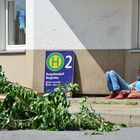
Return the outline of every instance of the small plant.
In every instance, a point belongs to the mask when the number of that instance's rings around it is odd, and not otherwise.
[[[84,99],[80,102],[81,105],[80,112],[74,115],[73,118],[73,123],[74,128],[86,130],[88,129],[95,130],[102,132],[114,131],[119,129],[123,126],[121,125],[116,125],[112,123],[108,122],[105,121],[104,118],[101,117],[99,113],[98,115],[92,108],[92,106],[89,110],[88,105],[88,103],[86,98]],[[72,122],[71,123],[72,125]]]
[[[5,78],[5,74],[2,70],[2,66],[0,66],[0,94],[4,94],[6,91],[7,86],[8,82],[6,76]]]
[[[95,100],[91,103],[96,104],[115,104],[113,105],[119,104],[132,105],[137,105],[139,103],[136,101],[130,101],[126,99],[123,101],[119,101],[111,100],[113,101],[108,101],[104,100],[106,101],[102,100],[104,101],[99,101],[97,100],[98,101]]]
[[[127,105],[138,105],[138,102],[134,101],[127,101],[127,99],[124,103]]]

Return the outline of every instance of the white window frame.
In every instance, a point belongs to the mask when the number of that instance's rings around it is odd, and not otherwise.
[[[19,50],[25,50],[27,45],[26,46],[26,42],[25,40],[25,44],[19,45],[15,44],[17,45],[9,45],[8,42],[8,21],[9,23],[8,18],[8,2],[11,1],[15,1],[13,0],[6,0],[6,51],[10,51]],[[26,36],[27,36],[27,35],[26,34]],[[26,40],[27,40],[27,39],[26,38]]]

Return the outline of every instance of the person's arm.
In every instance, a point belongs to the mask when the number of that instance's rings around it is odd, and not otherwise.
[[[130,84],[131,90],[134,90],[135,88],[136,82],[134,82]]]

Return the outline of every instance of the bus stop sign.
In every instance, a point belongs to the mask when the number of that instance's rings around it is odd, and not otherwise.
[[[44,92],[45,94],[47,90],[53,91],[57,86],[58,85],[62,85],[62,83],[73,83],[74,69],[74,52],[72,51],[46,51],[45,64],[45,70],[44,87]]]

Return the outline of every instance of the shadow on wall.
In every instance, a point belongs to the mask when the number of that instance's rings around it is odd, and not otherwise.
[[[95,85],[96,80],[100,81],[101,80],[105,80],[102,78],[106,71],[113,69],[117,71],[123,78],[124,76],[124,69],[125,61],[124,63],[125,57],[125,51],[123,50],[96,50],[91,48],[94,48],[96,44],[98,48],[100,41],[100,45],[103,49],[104,45],[102,39],[99,40],[97,36],[99,35],[96,28],[97,26],[96,20],[93,14],[94,9],[92,6],[93,1],[91,0],[86,1],[86,0],[77,1],[73,0],[68,1],[64,0],[50,0],[50,1],[71,29],[76,36],[84,46],[86,50],[80,50],[82,51],[86,51],[85,53],[81,53],[85,55],[84,56],[78,53],[77,54],[78,50],[75,50],[76,57],[75,64],[75,78],[74,82],[78,83],[80,86],[80,92],[83,93],[83,92],[96,93],[96,87],[92,86]],[[101,73],[102,75],[99,80],[97,79],[96,79],[98,75],[98,70],[100,71],[99,75],[99,77]],[[80,59],[83,57],[83,59],[89,59],[89,63],[93,66],[88,65],[88,60],[82,60]],[[84,91],[85,87],[86,89],[88,87],[93,89],[89,90]],[[87,85],[85,84],[89,81],[92,85]],[[97,4],[101,4],[101,8],[103,6],[101,2],[101,1]],[[86,75],[90,77],[89,79],[86,79]],[[102,24],[98,26],[101,27],[104,21],[102,21]],[[97,86],[101,86],[99,82]],[[98,87],[101,88],[105,88],[104,84],[103,87]],[[93,76],[97,74],[96,78]],[[112,15],[109,16],[112,16],[117,13],[117,12]],[[105,18],[105,15],[104,17],[101,18]],[[108,22],[110,21],[105,21]],[[98,40],[97,42],[95,41]]]
[[[92,57],[98,64],[105,74],[106,71],[112,70],[112,69],[116,71],[123,77],[124,77],[124,73],[125,59],[125,51],[123,50],[93,50],[95,51],[91,50],[88,50],[89,53]]]
[[[79,65],[77,56],[75,54],[75,59],[74,64],[75,68],[74,73],[74,83],[78,83],[79,87],[79,93],[83,93],[82,88],[82,83],[80,73],[80,68],[79,70],[80,66]]]
[[[98,94],[99,93],[104,93],[107,91],[106,87],[105,72],[109,70],[113,69],[119,73],[123,78],[124,76],[124,55],[124,51],[114,50],[116,51],[108,50],[91,50],[87,49],[89,50],[75,50],[76,57],[75,62],[75,80],[74,82],[78,83],[80,87],[80,92],[83,93],[90,93],[88,94],[94,93]]]
[[[125,45],[125,41],[124,34],[126,29],[124,28],[126,27],[123,20],[122,21],[122,16],[124,16],[125,10],[122,14],[122,10],[125,8],[123,6],[127,5],[127,1],[125,4],[125,1],[121,2],[120,0],[119,1],[115,1],[107,0],[107,3],[102,0],[53,0],[49,0],[67,24],[71,29],[78,39],[79,39],[86,49],[100,49],[105,48],[103,49],[108,49],[116,47],[121,49],[123,44],[124,47]]]
[[[111,21],[109,19],[113,20],[112,17],[116,18],[115,17],[117,13],[118,15],[117,11],[111,14],[109,14],[105,16],[102,12],[98,15],[98,13],[96,16],[95,11],[100,11],[99,9],[103,7],[106,9],[109,4],[102,4],[102,1],[96,1],[98,8],[92,5],[96,2],[95,1],[89,0],[84,0],[78,1],[72,0],[68,1],[64,0],[50,0],[50,1],[62,17],[66,22],[76,36],[88,51],[91,56],[95,59],[100,66],[103,71],[106,72],[107,70],[114,69],[118,71],[123,77],[124,75],[124,57],[125,55],[124,50],[101,50],[92,50],[96,45],[101,47],[104,48],[105,44],[103,44],[102,39],[97,38],[98,34],[98,32],[97,28],[101,28],[103,27],[101,26]],[[99,24],[96,23],[99,19],[98,20],[99,16],[101,18],[102,24],[97,25]],[[101,34],[105,31],[103,31],[99,29],[100,34]],[[110,42],[110,44],[108,44],[108,47],[112,47]],[[100,45],[99,46],[99,41],[100,43]]]
[[[95,17],[93,17],[93,8],[91,4],[92,2],[93,4],[92,0],[82,0],[78,1],[72,0],[66,1],[68,0],[50,0],[50,1],[57,11],[67,24],[70,28],[72,32],[73,32],[83,45],[86,49],[91,49],[94,47],[93,44],[94,40],[96,40],[97,35],[95,32],[96,25],[94,24],[95,20],[91,19]],[[97,46],[97,43],[96,44]]]

